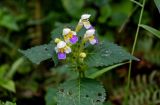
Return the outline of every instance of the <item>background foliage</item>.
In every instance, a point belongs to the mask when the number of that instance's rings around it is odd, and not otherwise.
[[[34,46],[47,43],[51,40],[51,32],[54,32],[56,28],[64,25],[71,24],[75,25],[82,13],[90,13],[92,16],[91,21],[99,33],[99,38],[105,41],[110,41],[124,47],[126,50],[131,51],[140,12],[140,7],[128,0],[54,0],[1,0],[0,3],[0,99],[4,105],[16,105],[8,101],[16,102],[19,105],[33,105],[37,104],[42,105],[56,105],[55,90],[56,87],[67,79],[75,78],[76,74],[69,70],[67,66],[63,67],[55,67],[52,59],[43,62],[38,66],[25,59],[18,51],[19,48],[23,49],[27,49]],[[159,94],[160,76],[153,76],[153,72],[159,73],[160,69],[160,43],[159,39],[160,22],[159,18],[160,16],[159,12],[160,8],[159,0],[146,0],[142,22],[143,24],[141,27],[135,54],[140,60],[139,62],[133,62],[132,77],[132,81],[136,81],[130,91],[128,103],[137,103],[137,105],[145,105],[149,104],[158,105],[159,103],[159,97],[153,94]],[[127,64],[108,72],[97,80],[101,81],[105,86],[105,88],[108,92],[106,96],[106,105],[118,105],[123,103],[124,94],[123,92],[126,82],[128,66]],[[148,78],[153,78],[151,82],[145,82],[145,87],[138,84],[144,84],[144,81],[148,81]],[[35,56],[44,56],[39,54],[48,52],[41,52]],[[136,80],[136,79],[139,74],[142,79]],[[45,59],[51,56],[50,55],[43,57]],[[97,71],[96,67],[94,70],[89,72]],[[35,59],[36,63],[39,59]],[[143,98],[148,94],[148,97]],[[148,98],[153,100],[148,101]],[[147,101],[149,103],[142,103]],[[145,77],[141,76],[145,74]],[[138,97],[135,99],[132,97]]]

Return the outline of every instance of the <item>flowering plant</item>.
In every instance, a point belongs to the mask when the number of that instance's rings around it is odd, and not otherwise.
[[[63,65],[71,70],[72,70],[78,74],[74,79],[66,82],[60,85],[57,91],[57,101],[58,105],[102,105],[105,100],[106,95],[105,90],[102,85],[98,82],[94,80],[94,79],[108,71],[114,68],[123,64],[125,63],[119,63],[121,62],[129,60],[138,60],[138,59],[128,53],[120,47],[110,42],[103,42],[98,40],[98,36],[96,35],[96,31],[94,27],[90,23],[89,19],[91,15],[89,14],[83,14],[77,25],[75,29],[72,29],[68,27],[62,27],[55,29],[52,33],[52,39],[55,41],[51,41],[51,43],[38,46],[25,50],[20,50],[20,52],[26,56],[28,58],[34,63],[38,64],[42,61],[51,58],[53,59],[55,66],[60,62],[61,62],[61,66],[64,70]],[[95,67],[97,71],[92,71]],[[97,67],[104,68],[99,70]]]

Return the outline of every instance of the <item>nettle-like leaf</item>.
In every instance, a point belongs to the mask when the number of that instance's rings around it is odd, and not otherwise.
[[[56,105],[103,105],[104,99],[105,101],[105,95],[106,97],[105,91],[102,85],[98,82],[94,80],[90,79],[76,79],[78,80],[74,80],[68,81],[60,85],[60,86],[57,93],[57,98],[58,104]]]
[[[107,43],[100,43],[97,45],[93,47],[90,47],[87,54],[87,59],[86,57],[85,62],[88,66],[93,67],[103,66],[107,66],[118,63],[129,60],[138,60],[137,58],[131,55],[120,47],[121,46],[117,46],[117,45],[110,42],[105,42]]]
[[[24,57],[25,56],[31,61],[36,64],[38,64],[42,61],[46,60],[53,57],[54,51],[54,44],[46,44],[42,45],[30,48],[31,49],[23,50],[19,50],[23,55],[24,53]]]

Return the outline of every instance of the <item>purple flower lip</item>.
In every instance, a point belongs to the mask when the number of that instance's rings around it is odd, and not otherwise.
[[[62,52],[64,53],[59,52],[58,54],[58,58],[59,60],[62,59],[66,59],[66,53]]]
[[[89,30],[94,29],[94,28],[95,27],[91,26],[87,29]]]
[[[71,43],[74,44],[78,41],[78,37],[75,35],[74,34],[70,40]]]

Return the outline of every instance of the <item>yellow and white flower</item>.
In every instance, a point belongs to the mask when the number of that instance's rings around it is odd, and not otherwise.
[[[89,29],[91,30],[87,30],[84,36],[84,39],[89,41],[91,45],[92,44],[93,45],[98,43],[98,39],[94,36],[95,32],[95,30],[93,29]]]
[[[58,53],[58,59],[66,59],[66,54],[71,53],[71,48],[68,46],[67,46],[66,42],[59,40],[58,39],[57,46],[55,48],[56,53]],[[56,43],[56,40],[55,41]]]
[[[82,18],[80,19],[78,24],[76,28],[76,31],[79,31],[83,26],[87,29],[93,29],[93,26],[90,24],[89,19],[91,15],[89,14],[84,14],[80,17]]]
[[[75,31],[70,31],[72,30],[68,28],[64,28],[63,30],[63,34],[65,42],[69,43],[70,41],[71,44],[75,44],[78,40],[78,39],[77,35]]]

